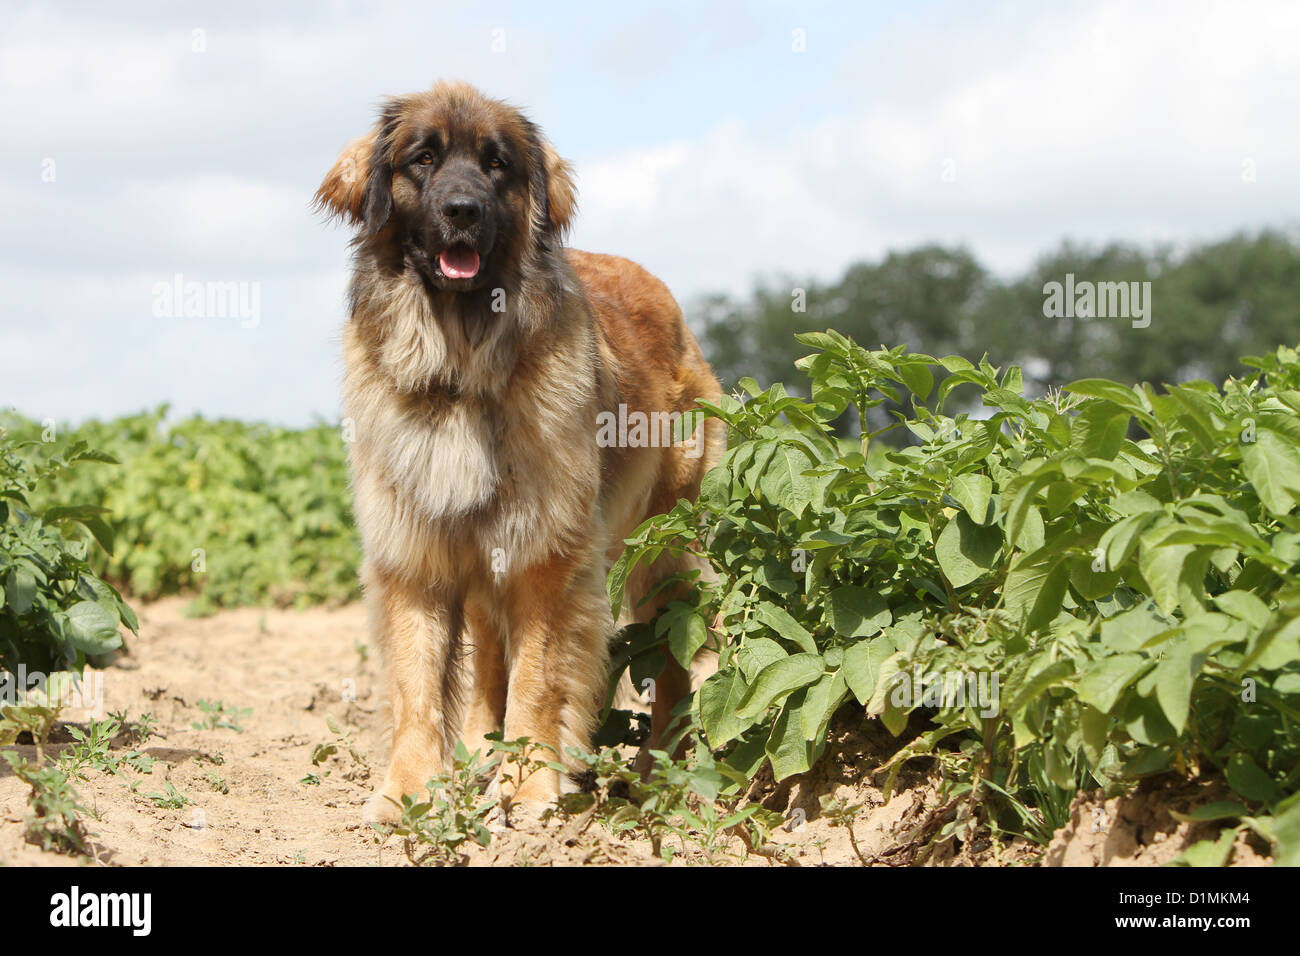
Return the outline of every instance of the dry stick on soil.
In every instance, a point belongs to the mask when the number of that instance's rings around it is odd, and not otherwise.
[[[849,805],[842,797],[830,801],[824,796],[821,801],[822,809],[828,820],[833,828],[841,827],[847,830],[848,836],[852,850],[864,867],[871,865],[859,848],[853,828],[854,821],[862,808],[862,804]]]
[[[741,842],[749,853],[792,867],[800,867],[801,865],[785,848],[774,844],[764,844],[756,847],[743,822],[728,828]]]
[[[914,851],[904,865],[912,865],[929,857],[934,852],[934,846],[929,842],[961,800],[958,796],[932,811],[908,836],[909,840],[903,847]]]

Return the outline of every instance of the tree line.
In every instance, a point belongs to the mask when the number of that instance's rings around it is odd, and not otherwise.
[[[933,244],[887,254],[881,261],[854,263],[837,281],[768,281],[743,298],[716,295],[703,297],[690,310],[706,354],[726,387],[749,375],[763,385],[800,379],[792,365],[806,351],[793,339],[796,332],[834,328],[867,347],[902,345],[937,356],[956,354],[975,359],[986,353],[994,365],[1019,365],[1024,369],[1026,390],[1033,395],[1086,376],[1157,385],[1203,379],[1215,382],[1249,372],[1237,359],[1300,341],[1300,233],[1269,230],[1181,248],[1116,242],[1098,248],[1068,242],[1037,260],[1024,275],[1005,280],[994,275],[965,248]],[[1103,306],[1060,309],[1061,290],[1108,284],[1113,294],[1120,282],[1137,297],[1145,291],[1145,318],[1108,315]]]

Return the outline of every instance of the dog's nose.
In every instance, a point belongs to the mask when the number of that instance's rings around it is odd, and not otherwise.
[[[482,218],[483,206],[480,201],[466,196],[451,198],[443,204],[442,211],[444,216],[452,225],[462,228],[476,224]]]

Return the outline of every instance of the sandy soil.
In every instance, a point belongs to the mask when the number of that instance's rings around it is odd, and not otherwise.
[[[1131,795],[1106,799],[1096,794],[1080,794],[1072,801],[1070,821],[1056,833],[1043,862],[1049,866],[1114,867],[1166,865],[1194,843],[1217,838],[1219,826],[1175,820],[1169,810],[1186,814],[1196,807],[1216,801],[1236,799],[1225,788],[1182,784],[1171,787],[1154,783],[1140,787]],[[1235,838],[1228,866],[1255,866],[1272,864],[1264,843],[1244,830]]]
[[[92,770],[75,785],[94,817],[88,821],[97,860],[103,865],[407,865],[399,839],[383,841],[360,818],[373,775],[382,773],[385,743],[380,736],[376,661],[364,646],[364,616],[360,606],[304,611],[239,609],[200,619],[185,617],[186,600],[172,599],[140,608],[141,634],[103,675],[103,711],[154,715],[158,732],[137,748],[157,761],[150,772],[112,775]],[[835,723],[827,756],[809,773],[775,785],[760,776],[748,794],[789,821],[775,836],[789,865],[1098,865],[1163,863],[1199,834],[1160,815],[1159,805],[1106,803],[1112,833],[1097,831],[1087,796],[1076,800],[1075,817],[1047,853],[1025,842],[1002,843],[983,836],[924,847],[953,814],[941,806],[936,781],[923,760],[905,769],[888,803],[869,775],[898,744],[879,727],[850,714]],[[488,848],[474,847],[465,860],[469,865],[660,865],[647,839],[611,834],[598,822],[557,818],[544,825],[497,832]],[[0,761],[0,863],[11,865],[76,865],[83,860],[42,850],[24,840],[27,787]],[[673,864],[774,865],[733,840],[714,856],[689,843]],[[825,819],[818,800],[828,794],[862,806],[851,832]],[[195,727],[208,719],[199,702],[221,702],[241,729]],[[326,718],[352,734],[320,767],[311,762],[316,746],[336,741]],[[162,807],[150,795],[167,793],[168,783],[191,802],[179,808]],[[123,736],[115,753],[131,747]],[[17,747],[30,760],[34,747]]]

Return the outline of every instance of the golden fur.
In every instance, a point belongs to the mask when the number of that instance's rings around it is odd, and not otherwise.
[[[356,515],[364,545],[363,584],[373,642],[383,651],[392,720],[392,752],[387,776],[366,808],[370,820],[392,820],[401,795],[417,793],[445,764],[458,736],[475,748],[484,734],[502,728],[508,740],[524,736],[557,748],[588,747],[607,682],[607,642],[614,629],[603,581],[627,534],[645,519],[697,494],[701,476],[722,451],[721,425],[711,418],[686,442],[662,447],[603,447],[597,441],[598,414],[620,409],[683,413],[699,398],[717,400],[720,389],[671,295],[661,282],[629,260],[564,249],[560,241],[576,206],[571,170],[519,112],[462,84],[439,83],[430,91],[389,100],[376,130],[347,146],[317,192],[321,206],[357,225],[350,321],[346,324],[344,405],[355,435],[350,454]],[[429,209],[417,170],[405,175],[398,164],[409,142],[423,135],[440,144],[496,142],[517,162],[495,180],[490,212],[503,224],[487,257],[497,285],[479,290],[443,289],[428,280],[428,257],[413,238]],[[553,799],[564,782],[550,771],[518,780],[498,778],[503,802]],[[664,560],[632,577],[627,602],[639,620],[651,618],[668,595],[640,604],[651,585],[680,566]],[[653,735],[662,735],[669,708],[687,688],[686,676],[669,660],[653,707]]]

